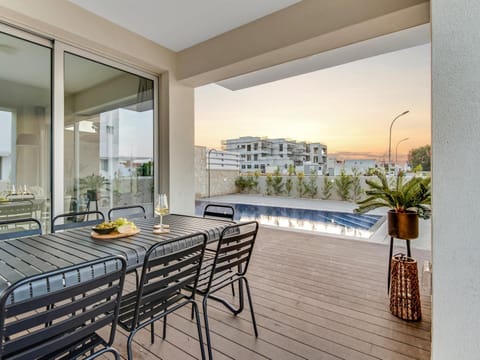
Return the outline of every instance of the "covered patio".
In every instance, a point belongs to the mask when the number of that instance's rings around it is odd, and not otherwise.
[[[432,47],[432,195],[433,213],[432,226],[433,306],[423,290],[423,320],[419,323],[405,323],[388,314],[386,286],[387,246],[266,229],[261,230],[250,271],[260,335],[256,341],[247,318],[235,318],[218,308],[211,310],[213,341],[216,358],[423,358],[431,356],[435,359],[475,359],[480,351],[478,339],[480,309],[478,298],[480,283],[476,270],[480,267],[478,231],[479,167],[478,137],[480,132],[478,83],[480,79],[478,25],[479,3],[473,0],[450,1],[396,0],[301,1],[291,6],[240,25],[234,25],[209,39],[172,50],[125,27],[76,5],[74,1],[50,0],[0,0],[0,32],[47,49],[47,71],[38,71],[48,80],[46,111],[33,107],[22,114],[29,119],[46,118],[44,135],[48,151],[40,153],[48,166],[38,166],[38,173],[50,202],[46,220],[68,209],[64,197],[64,148],[65,122],[63,65],[65,54],[72,53],[86,59],[154,77],[153,145],[155,168],[153,193],[168,192],[172,212],[194,214],[194,87],[237,77],[294,60],[343,48],[377,37],[420,26],[430,31]],[[150,347],[148,336],[138,337],[143,342],[134,348],[139,359],[199,357],[192,324],[185,309],[180,315],[170,315],[167,340]],[[156,13],[140,6],[134,10],[141,24],[149,13],[157,24]],[[12,136],[12,147],[22,146],[24,152],[39,144],[20,144]],[[120,330],[115,342],[119,350],[125,351],[123,334]],[[188,22],[180,12],[171,17],[181,26]],[[430,258],[430,253],[413,252],[418,261]],[[10,101],[12,87],[4,86],[1,91]],[[4,53],[15,53],[15,49],[3,46]],[[34,65],[24,67],[31,70],[40,63],[33,58]],[[352,60],[343,58],[328,66]],[[354,52],[356,58],[370,55]],[[126,5],[127,14],[132,13],[131,5]],[[25,174],[33,169],[25,166]],[[39,134],[33,127],[29,132]]]

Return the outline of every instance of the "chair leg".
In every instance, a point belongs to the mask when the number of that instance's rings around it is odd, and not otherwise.
[[[114,350],[116,351],[113,351],[114,356],[115,360],[121,360],[120,353],[119,355],[118,351]]]
[[[140,288],[139,287],[139,275],[137,269],[134,270],[135,274],[135,277],[136,289]]]
[[[208,319],[207,308],[207,303],[208,295],[209,294],[205,295],[202,302],[204,319],[205,327],[205,331],[207,343],[207,347],[209,358],[211,360],[213,359],[213,356],[211,346],[211,341],[210,336]]]
[[[238,281],[239,302],[239,306],[238,310],[235,314],[235,316],[239,313],[243,311],[244,307],[244,296],[242,282],[241,283],[242,278],[241,277]]]
[[[167,323],[167,315],[165,315],[163,319],[163,330],[162,339],[166,339]]]
[[[127,341],[127,359],[129,360],[133,360],[132,346],[133,338],[136,333],[136,331],[132,331],[129,335]]]
[[[198,338],[200,346],[202,358],[202,360],[206,359],[203,341],[200,318],[197,304],[193,301],[192,302],[192,310],[195,314],[196,321],[198,334]],[[210,357],[210,353],[209,351],[209,355]]]
[[[258,337],[258,332],[255,317],[254,313],[253,306],[250,289],[249,287],[248,280],[244,277],[240,279],[244,281],[247,292],[247,296],[251,313],[251,316],[254,329],[255,336]]]
[[[208,296],[211,299],[217,301],[221,303],[231,311],[235,316],[242,312],[244,308],[244,298],[243,289],[242,285],[240,281],[241,278],[237,278],[232,284],[236,282],[240,283],[239,284],[238,288],[239,298],[239,305],[236,309],[233,305],[223,298],[214,295],[210,293]]]
[[[108,347],[85,358],[83,358],[81,359],[87,360],[91,360],[95,359],[104,354],[108,353],[112,353],[114,357],[115,360],[121,360],[121,357],[119,353],[116,349],[112,347]]]
[[[150,325],[150,330],[151,344],[154,344],[155,339],[154,330],[154,323],[153,321]]]

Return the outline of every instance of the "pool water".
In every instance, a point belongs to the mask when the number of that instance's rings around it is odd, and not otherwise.
[[[367,239],[371,237],[376,230],[384,222],[384,217],[376,215],[368,215],[340,212],[306,209],[277,207],[260,205],[238,204],[231,204],[235,209],[235,220],[242,221],[256,220],[261,224],[270,226],[338,235],[364,238]],[[196,208],[196,215],[202,216],[203,209],[208,202],[197,201]]]

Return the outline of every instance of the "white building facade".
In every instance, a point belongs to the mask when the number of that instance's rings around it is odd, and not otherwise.
[[[238,171],[240,168],[240,155],[235,152],[224,151],[211,148],[206,151],[206,168],[213,170],[234,170]]]
[[[282,173],[286,173],[289,167],[293,166],[297,172],[311,173],[313,171],[319,174],[324,174],[326,170],[327,154],[327,146],[323,144],[319,143],[298,142],[294,140],[285,138],[269,139],[265,137],[256,137],[249,136],[233,139],[222,140],[222,146],[223,150],[239,154],[240,158],[240,172],[250,172],[259,171],[263,173],[276,171],[277,167]]]

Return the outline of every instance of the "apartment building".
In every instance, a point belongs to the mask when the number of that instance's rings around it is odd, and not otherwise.
[[[327,146],[318,142],[312,143],[283,138],[270,139],[266,137],[260,137],[246,136],[233,139],[222,140],[222,149],[225,151],[238,153],[240,156],[240,172],[246,172],[259,171],[263,173],[268,172],[272,172],[278,168],[285,174],[290,166],[294,166],[297,171],[301,171],[307,173],[314,171],[320,174],[324,174],[326,170],[327,154]]]

